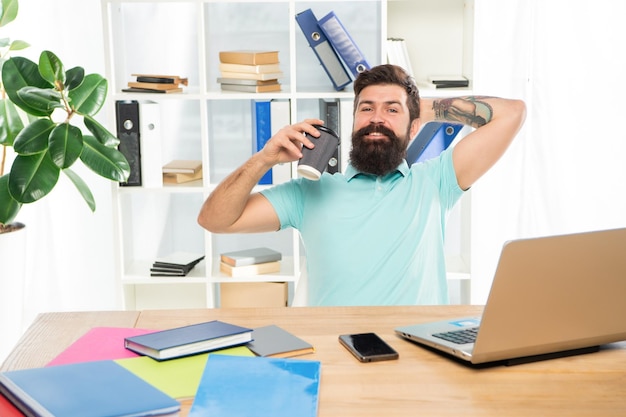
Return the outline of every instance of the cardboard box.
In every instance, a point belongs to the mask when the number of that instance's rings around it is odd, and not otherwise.
[[[238,282],[236,283],[220,283],[220,307],[226,308],[231,307],[283,307],[288,305],[288,282]]]

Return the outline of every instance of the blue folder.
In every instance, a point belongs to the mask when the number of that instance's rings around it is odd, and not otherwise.
[[[410,166],[415,163],[427,160],[437,156],[443,151],[448,148],[464,125],[442,122],[430,122],[424,125],[414,140],[409,145],[407,149],[407,162]]]
[[[326,36],[318,25],[318,21],[311,9],[308,9],[297,14],[296,19],[306,39],[337,91],[343,90],[352,80],[346,69],[343,66],[339,57],[331,45]]]
[[[355,77],[360,73],[371,68],[363,54],[356,43],[346,29],[335,13],[332,11],[319,20],[319,25],[333,47],[345,64]]]

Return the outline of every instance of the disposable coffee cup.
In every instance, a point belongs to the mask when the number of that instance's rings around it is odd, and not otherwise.
[[[302,147],[302,157],[298,163],[298,175],[310,180],[318,180],[326,169],[329,162],[334,152],[339,145],[340,141],[338,134],[325,126],[315,125],[314,127],[322,134],[317,138],[305,133],[305,134],[315,145],[313,149]]]

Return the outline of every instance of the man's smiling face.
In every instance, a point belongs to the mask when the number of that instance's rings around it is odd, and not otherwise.
[[[407,95],[404,89],[397,85],[387,84],[369,86],[363,89],[359,95],[354,117],[354,129],[352,137],[352,148],[350,155],[352,165],[359,170],[377,175],[385,175],[397,167],[405,156],[408,143],[413,134],[413,124],[418,127],[419,123],[410,124],[409,111],[406,104]]]

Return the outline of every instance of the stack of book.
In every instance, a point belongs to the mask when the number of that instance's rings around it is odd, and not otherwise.
[[[173,277],[186,276],[200,261],[204,259],[204,255],[184,252],[176,252],[167,256],[157,259],[150,270],[153,277]]]
[[[220,51],[219,56],[220,61],[219,68],[222,75],[217,80],[220,85],[222,90],[227,91],[252,92],[272,92],[281,90],[281,86],[278,79],[282,77],[283,73],[280,68],[278,55],[278,51],[246,50],[234,50],[232,51]]]
[[[220,271],[231,277],[237,277],[280,272],[280,262],[282,258],[281,253],[271,249],[263,247],[249,249],[222,253],[220,256]]]
[[[188,79],[175,75],[142,74],[132,74],[132,76],[136,77],[136,81],[128,81],[128,87],[121,91],[128,92],[159,93],[174,93],[183,91],[182,86],[188,86]]]
[[[202,161],[198,160],[173,160],[162,167],[163,177],[163,183],[170,184],[175,184],[184,183],[200,179],[202,179],[203,174],[202,169]]]

